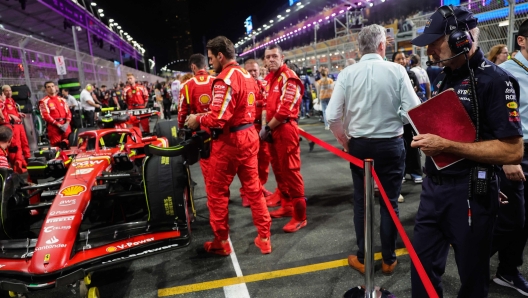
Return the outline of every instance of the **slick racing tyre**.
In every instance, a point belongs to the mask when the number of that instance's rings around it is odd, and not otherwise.
[[[58,87],[60,90],[65,89],[67,89],[70,93],[73,91],[77,91],[81,89],[81,85],[78,78],[68,78],[66,79],[62,79],[58,80]]]
[[[96,127],[86,127],[88,128],[83,128],[73,129],[68,138],[69,143],[70,147],[73,147],[78,145],[78,137],[79,133],[86,131],[90,131],[95,130],[98,128]]]
[[[180,144],[182,140],[177,136],[178,128],[178,124],[176,120],[171,120],[167,121],[162,121],[157,123],[154,128],[154,134],[158,137],[164,137],[168,140],[169,146],[176,146]]]
[[[173,223],[176,218],[179,224],[187,224],[187,202],[184,200],[189,197],[186,194],[190,188],[187,169],[181,156],[171,157],[157,156],[153,155],[145,158],[143,169],[143,173],[145,193],[149,212],[148,221],[169,222]]]

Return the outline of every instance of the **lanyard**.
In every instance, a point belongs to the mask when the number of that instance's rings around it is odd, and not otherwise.
[[[517,59],[515,58],[511,58],[511,60],[512,60],[516,63],[527,72],[528,72],[528,67],[527,67]]]

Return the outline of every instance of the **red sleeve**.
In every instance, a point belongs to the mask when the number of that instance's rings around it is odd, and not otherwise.
[[[0,155],[0,168],[11,168],[7,159],[6,156],[2,155]]]
[[[213,128],[222,128],[228,120],[232,117],[236,103],[232,97],[232,88],[228,85],[222,80],[217,79],[213,84],[213,100],[210,106],[210,111],[206,114],[196,117],[202,126]]]
[[[185,121],[189,113],[188,114],[190,103],[190,102],[188,86],[185,82],[182,87],[180,92],[180,96],[178,112],[178,124],[179,128],[183,128],[185,123]]]
[[[145,103],[149,102],[148,101],[149,95],[149,93],[146,87],[143,86],[143,98]]]
[[[289,79],[284,83],[283,88],[283,93],[282,93],[279,105],[277,112],[274,116],[277,120],[281,122],[291,115],[292,111],[296,106],[296,105],[300,105],[300,99],[302,99],[302,89],[300,84],[297,80],[293,79]]]
[[[39,108],[41,116],[47,123],[54,124],[56,121],[50,115],[49,107],[48,106],[44,100],[41,100],[39,104]]]
[[[2,102],[0,102],[0,113],[2,114],[3,118],[3,120],[0,119],[0,124],[4,124],[9,122],[9,116],[6,109],[6,105]]]

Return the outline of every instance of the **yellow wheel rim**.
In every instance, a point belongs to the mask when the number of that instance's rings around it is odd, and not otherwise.
[[[89,289],[87,297],[90,298],[98,298],[100,297],[99,292],[97,287],[93,287]]]
[[[87,286],[91,284],[91,273],[90,273],[84,277],[84,281]]]
[[[17,297],[18,296],[16,292],[10,291],[9,292],[9,297]]]

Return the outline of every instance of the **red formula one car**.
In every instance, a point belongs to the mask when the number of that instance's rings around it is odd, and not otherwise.
[[[195,219],[189,165],[208,155],[207,145],[210,137],[203,132],[185,134],[187,139],[177,137],[176,122],[167,121],[156,124],[156,135],[144,137],[138,128],[130,127],[130,112],[112,112],[98,119],[99,128],[78,133],[78,139],[70,149],[46,148],[37,152],[28,164],[28,182],[6,169],[0,169],[2,193],[0,211],[0,289],[8,291],[11,297],[23,296],[27,292],[61,286],[77,286],[82,297],[99,297],[98,288],[89,286],[91,273],[103,267],[153,254],[183,247],[190,243],[191,236],[190,223]],[[135,110],[136,116],[153,115],[151,110],[139,111]]]

